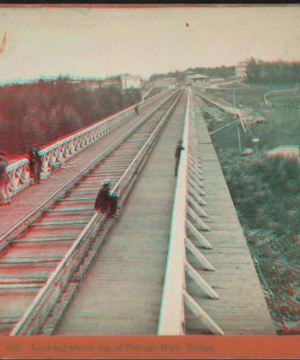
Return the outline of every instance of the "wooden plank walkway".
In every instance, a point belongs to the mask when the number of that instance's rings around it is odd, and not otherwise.
[[[208,205],[202,207],[208,214],[210,218],[203,218],[204,222],[210,227],[211,231],[201,232],[214,248],[210,250],[201,249],[201,251],[216,269],[216,271],[198,271],[219,295],[220,300],[211,300],[204,296],[191,279],[187,279],[187,290],[226,334],[234,335],[243,334],[275,334],[275,330],[271,320],[254,265],[225,180],[221,169],[220,164],[205,123],[197,96],[194,96],[194,109],[199,147],[204,180],[204,194],[203,198]],[[188,333],[199,333],[199,322],[189,313],[186,321]],[[188,253],[188,258],[195,268],[200,267]]]
[[[75,298],[62,320],[56,332],[59,335],[102,335],[106,334],[123,335],[137,334],[142,335],[155,335],[157,331],[169,242],[169,237],[175,188],[174,165],[174,154],[177,142],[182,133],[185,106],[175,110],[145,166],[142,173],[130,195],[122,214],[110,235],[102,245],[86,278],[79,288]]]

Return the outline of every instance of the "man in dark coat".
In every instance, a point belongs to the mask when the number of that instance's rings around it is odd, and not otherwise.
[[[176,147],[175,156],[175,177],[177,177],[178,167],[179,162],[182,149],[183,150],[184,150],[186,149],[182,146],[183,142],[182,140],[179,140]]]
[[[7,187],[8,178],[6,168],[8,163],[4,152],[0,151],[0,203],[2,204],[6,204],[10,202],[11,200]]]
[[[118,195],[111,195],[110,190],[110,180],[104,180],[103,185],[99,191],[95,202],[95,209],[99,209],[103,212],[108,211],[108,215],[116,215],[118,199]]]
[[[30,166],[31,172],[34,178],[34,182],[38,182],[40,180],[40,176],[42,164],[42,161],[40,155],[40,151],[37,145],[35,144],[36,145],[32,146],[29,152],[30,160],[29,164]]]
[[[35,146],[35,152],[37,168],[37,179],[39,182],[41,173],[42,167],[42,160],[39,147],[38,147],[36,143]]]
[[[30,158],[29,163],[30,169],[34,179],[34,183],[37,179],[36,165],[35,148],[33,147],[32,146],[29,152],[29,156]]]
[[[99,191],[95,202],[95,208],[97,209],[101,209],[103,212],[108,210],[109,206],[110,190],[110,182],[109,180],[105,180],[103,183],[103,185]]]
[[[35,145],[35,153],[37,169],[37,180],[39,181],[41,180],[42,164],[43,164],[41,154],[40,149],[37,145],[36,143]]]

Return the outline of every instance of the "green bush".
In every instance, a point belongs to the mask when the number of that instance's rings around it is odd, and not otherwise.
[[[289,232],[292,236],[300,233],[299,220],[299,214],[292,215],[288,215],[289,211],[299,212],[300,195],[299,190],[300,166],[299,161],[295,158],[288,158],[281,156],[277,156],[273,157],[265,155],[255,154],[249,157],[242,157],[238,154],[231,151],[225,151],[220,154],[220,159],[225,177],[235,205],[242,222],[248,229],[265,229],[274,230],[277,235]]]

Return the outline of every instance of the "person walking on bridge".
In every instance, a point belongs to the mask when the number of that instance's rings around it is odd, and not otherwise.
[[[140,113],[139,109],[139,105],[137,104],[134,108],[137,115],[141,114]]]
[[[180,139],[177,144],[175,154],[175,177],[177,177],[178,167],[179,162],[181,153],[182,150],[186,150],[185,149],[182,145],[183,143],[184,142]]]
[[[103,181],[103,185],[99,191],[95,202],[95,209],[100,210],[104,212],[108,211],[108,215],[116,215],[118,200],[118,195],[112,195],[110,189],[110,185],[111,181],[108,179]]]
[[[2,151],[0,151],[0,205],[4,204],[8,204],[11,200],[7,187],[8,178],[6,168],[8,163],[5,157],[5,153]]]

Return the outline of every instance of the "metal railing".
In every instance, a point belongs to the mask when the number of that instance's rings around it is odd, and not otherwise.
[[[218,295],[194,268],[189,263],[186,258],[186,247],[192,253],[203,269],[212,271],[216,270],[188,237],[189,234],[193,235],[200,247],[212,249],[211,245],[199,231],[210,231],[209,227],[199,217],[209,217],[200,205],[206,204],[199,194],[204,194],[202,180],[203,180],[201,167],[198,161],[197,142],[195,131],[195,123],[190,123],[191,95],[191,90],[189,87],[188,98],[184,122],[183,138],[183,146],[185,149],[181,153],[178,169],[178,175],[176,185],[171,224],[169,247],[159,321],[157,335],[184,335],[185,331],[185,306],[198,318],[199,318],[207,329],[214,334],[223,334],[222,330],[218,326],[201,307],[186,290],[186,281],[185,274],[188,274],[204,292],[206,296],[212,299],[219,299]]]
[[[134,108],[135,104],[105,119],[103,119],[83,129],[66,136],[48,145],[41,147],[42,166],[41,173],[41,179],[46,178],[56,166],[67,160],[99,139],[129,119],[135,112]],[[26,187],[32,182],[28,155],[25,155],[8,166],[6,170],[8,176],[7,187],[9,195],[12,196]],[[171,90],[168,90],[163,93],[158,94],[146,100],[139,103],[140,111],[148,107],[158,99],[167,94]]]

